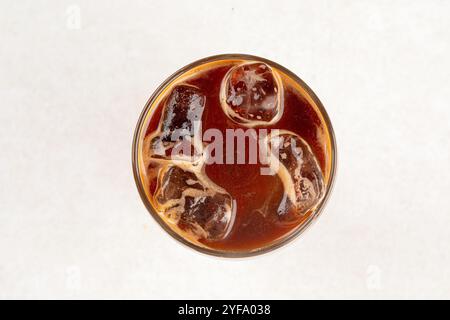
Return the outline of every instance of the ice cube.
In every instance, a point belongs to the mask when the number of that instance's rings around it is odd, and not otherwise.
[[[205,105],[205,97],[198,88],[183,84],[175,87],[172,91],[166,102],[162,115],[161,122],[157,130],[145,138],[143,150],[144,156],[148,161],[155,160],[175,160],[194,161],[200,157],[202,151],[201,132],[201,120]]]
[[[231,196],[224,190],[215,184],[202,172],[194,171],[190,165],[186,165],[183,167],[173,165],[169,165],[161,170],[155,197],[157,204],[157,209],[163,213],[171,222],[177,224],[178,228],[192,235],[197,239],[217,240],[225,238],[230,230],[233,223],[235,214],[233,202]]]
[[[223,79],[221,87],[221,102],[224,112],[234,121],[248,126],[274,124],[281,117],[283,110],[283,91],[280,79],[277,73],[266,64],[261,62],[253,62],[236,66],[231,69]]]
[[[161,177],[161,186],[156,197],[157,201],[162,204],[166,204],[168,201],[181,199],[184,191],[190,188],[203,191],[204,189],[196,177],[195,173],[188,171],[184,170],[178,166],[170,166],[163,173]]]
[[[197,87],[182,84],[175,87],[172,91],[166,102],[162,118],[160,130],[162,134],[162,141],[177,141],[187,135],[193,137],[198,131],[205,105],[206,98]]]
[[[296,134],[282,129],[279,134],[271,135],[269,139],[272,153],[270,161],[270,165],[280,178],[284,188],[287,197],[282,199],[278,211],[279,216],[286,215],[286,218],[291,212],[290,207],[293,206],[297,214],[303,215],[315,207],[323,198],[325,188],[323,174],[316,158],[307,142]]]
[[[158,133],[149,136],[144,139],[143,151],[144,157],[144,162],[146,163],[150,161],[188,161],[194,163],[198,162],[200,159],[202,154],[203,146],[202,142],[188,136],[183,137],[183,139],[175,142],[169,141],[165,141],[162,134]]]

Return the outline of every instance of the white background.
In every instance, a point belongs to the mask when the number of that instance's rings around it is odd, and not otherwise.
[[[0,298],[373,298],[450,298],[450,125],[450,1],[224,1],[10,1],[0,0]],[[182,66],[205,56],[232,52],[250,53],[274,60],[296,73],[310,85],[325,105],[335,127],[339,153],[338,174],[333,194],[320,220],[295,242],[275,252],[252,259],[226,260],[202,255],[184,247],[168,236],[148,214],[138,195],[131,170],[131,142],[136,121],[150,94],[168,76]]]

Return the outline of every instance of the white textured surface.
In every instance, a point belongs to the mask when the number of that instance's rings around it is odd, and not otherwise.
[[[418,298],[423,297],[450,298],[450,125],[450,34],[450,1],[178,1],[2,1],[0,8],[0,298]],[[312,87],[324,103],[334,124],[339,148],[339,168],[335,189],[322,217],[304,236],[285,248],[264,256],[245,260],[216,259],[188,250],[166,235],[147,213],[138,195],[132,175],[130,155],[133,130],[139,114],[152,91],[170,74],[180,67],[201,57],[228,52],[243,52],[267,57],[294,71]],[[79,30],[75,19],[79,7],[81,23]]]

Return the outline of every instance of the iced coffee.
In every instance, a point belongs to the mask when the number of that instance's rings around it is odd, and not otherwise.
[[[329,193],[335,171],[335,143],[330,121],[320,101],[302,80],[286,69],[266,59],[243,55],[224,55],[204,59],[182,69],[167,80],[151,97],[140,118],[135,135],[133,155],[135,176],[140,193],[149,211],[172,236],[194,248],[207,253],[226,256],[245,256],[264,252],[277,247],[299,234],[319,214]]]

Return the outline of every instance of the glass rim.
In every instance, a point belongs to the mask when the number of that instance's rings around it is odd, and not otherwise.
[[[228,258],[242,258],[251,257],[267,253],[286,245],[298,237],[315,222],[322,212],[329,198],[334,186],[337,166],[337,154],[336,139],[332,124],[327,112],[321,101],[313,91],[302,79],[292,72],[279,64],[268,59],[252,55],[246,54],[232,53],[234,54],[222,54],[206,57],[195,61],[179,69],[162,82],[155,90],[146,103],[139,117],[134,133],[132,147],[132,163],[134,179],[139,193],[142,200],[149,213],[166,232],[180,243],[198,252],[212,256]],[[187,240],[182,236],[170,228],[161,216],[153,207],[148,199],[140,177],[140,171],[138,159],[139,149],[139,141],[146,117],[155,100],[172,81],[187,71],[206,63],[229,59],[255,60],[263,62],[280,70],[301,86],[315,103],[321,114],[327,127],[331,146],[331,163],[329,179],[325,193],[323,198],[314,211],[307,220],[297,227],[293,229],[290,233],[275,240],[267,245],[257,249],[237,251],[221,250],[200,246]]]

